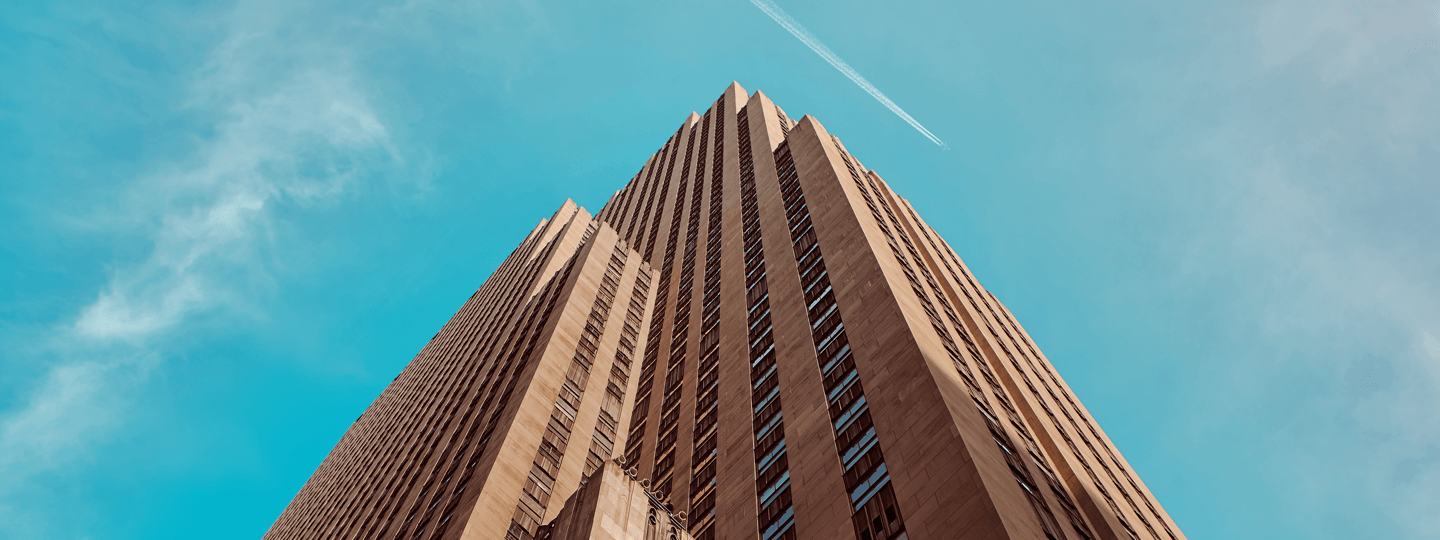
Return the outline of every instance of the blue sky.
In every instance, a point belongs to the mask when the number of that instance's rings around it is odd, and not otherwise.
[[[256,538],[261,535],[352,421],[532,227],[569,197],[595,211],[694,110],[708,106],[731,80],[765,92],[795,116],[811,113],[916,206],[1013,310],[1190,538],[1440,538],[1440,116],[1440,3],[1269,0],[1190,3],[1092,2],[776,2],[949,147],[931,144],[746,0],[695,4],[388,1],[76,2],[10,2],[0,9],[0,349],[0,539]]]

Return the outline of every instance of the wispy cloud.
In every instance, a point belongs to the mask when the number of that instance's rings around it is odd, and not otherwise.
[[[124,424],[132,397],[173,350],[167,337],[212,312],[242,318],[258,310],[257,302],[272,285],[270,275],[278,263],[273,249],[277,230],[285,230],[279,210],[298,211],[340,204],[364,191],[363,185],[394,179],[405,182],[417,180],[346,59],[332,48],[275,38],[277,21],[266,16],[248,17],[244,5],[229,17],[231,26],[190,80],[184,107],[191,114],[212,119],[194,138],[190,150],[158,163],[137,177],[114,179],[130,193],[96,214],[128,226],[115,239],[130,234],[130,224],[143,223],[139,238],[123,237],[150,247],[142,257],[114,262],[107,282],[69,324],[54,328],[30,345],[54,361],[26,396],[0,419],[0,509],[7,509],[26,487],[26,478],[93,451],[109,432]],[[263,8],[250,11],[273,14],[276,10]]]
[[[52,368],[24,410],[6,419],[0,432],[0,469],[12,482],[18,480],[16,476],[57,465],[77,457],[91,437],[115,424],[124,413],[123,392],[144,381],[155,364],[154,357],[131,357],[106,361],[87,360],[63,364]],[[12,485],[0,490],[0,496],[22,486]]]
[[[189,160],[196,163],[143,180],[140,187],[165,208],[143,208],[142,212],[160,210],[160,226],[151,232],[152,250],[148,258],[139,264],[118,268],[104,292],[84,310],[75,325],[76,334],[93,339],[135,341],[166,330],[189,315],[235,300],[230,273],[239,270],[263,270],[257,252],[266,238],[273,206],[281,201],[303,205],[341,196],[371,162],[400,163],[386,130],[345,72],[309,70],[294,74],[263,95],[253,98],[237,96],[227,107],[213,139],[203,144]]]
[[[886,107],[932,142],[948,150],[948,146],[881,92],[872,84],[857,72],[803,26],[770,0],[751,0],[751,2],[802,42]]]

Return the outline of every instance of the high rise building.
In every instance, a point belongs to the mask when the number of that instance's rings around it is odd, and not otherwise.
[[[534,230],[349,430],[268,532],[271,539],[736,539],[955,539],[1182,540],[1182,533],[1008,310],[979,284],[955,252],[878,174],[866,168],[811,116],[794,123],[764,95],[732,84],[704,115],[694,114],[595,216],[569,201]]]

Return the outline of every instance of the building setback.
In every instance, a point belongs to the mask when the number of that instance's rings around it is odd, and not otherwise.
[[[265,536],[269,539],[713,539],[926,540],[957,539],[1182,540],[1179,529],[1007,309],[977,282],[953,249],[878,174],[866,168],[811,116],[794,123],[765,96],[732,84],[704,115],[694,114],[595,216],[569,201],[534,230],[346,433]]]

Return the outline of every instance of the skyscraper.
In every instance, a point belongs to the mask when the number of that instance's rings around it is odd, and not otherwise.
[[[1007,309],[978,283],[954,251],[876,172],[867,169],[811,116],[795,122],[763,95],[732,84],[704,115],[694,113],[595,216],[569,201],[534,230],[349,430],[266,535],[274,539],[607,539],[634,538],[759,539],[1184,539],[1183,535]]]

